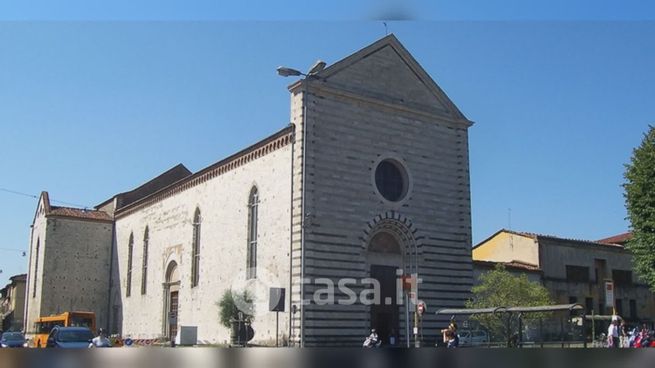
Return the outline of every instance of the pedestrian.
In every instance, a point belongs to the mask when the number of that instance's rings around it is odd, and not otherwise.
[[[366,338],[364,344],[363,342],[363,347],[368,348],[376,348],[380,346],[381,344],[381,340],[380,342],[379,337],[376,331],[376,329],[372,329],[370,335]]]
[[[607,337],[608,347],[615,348],[621,347],[620,346],[618,319],[618,316],[614,315],[613,317],[612,315],[612,320],[608,328],[608,329]]]
[[[453,315],[450,320],[450,323],[446,329],[441,330],[443,337],[443,341],[446,345],[447,348],[457,348],[459,345],[459,337],[457,333],[457,328],[458,330],[457,324],[455,320],[455,316]]]
[[[622,348],[627,348],[628,346],[628,338],[629,340],[628,334],[628,330],[625,321],[622,318],[619,326],[620,346]]]
[[[392,328],[390,332],[389,339],[389,345],[395,348],[397,339],[395,329]]]
[[[105,332],[101,327],[99,330],[98,336],[92,339],[92,340],[89,346],[90,348],[97,347],[95,348],[107,347],[111,347],[111,343],[107,337],[106,336]]]

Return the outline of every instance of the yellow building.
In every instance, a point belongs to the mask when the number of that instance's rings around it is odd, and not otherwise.
[[[16,331],[21,330],[23,326],[24,304],[25,300],[26,274],[11,276],[10,281],[4,288],[0,289],[0,331]]]

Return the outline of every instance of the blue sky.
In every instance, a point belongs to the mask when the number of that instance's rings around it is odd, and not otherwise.
[[[19,2],[3,0],[0,4],[0,19],[17,20],[210,20],[331,20],[397,19],[434,20],[607,20],[652,20],[655,16],[652,1],[648,0],[437,0],[337,0],[317,2],[298,0],[272,1],[268,0],[226,1],[210,0],[70,0],[24,0]]]
[[[293,81],[276,76],[275,68],[281,64],[305,70],[319,57],[330,64],[385,35],[383,24],[352,12],[341,18],[330,10],[323,11],[327,19],[355,19],[351,21],[326,21],[272,8],[266,15],[261,7],[249,13],[232,10],[231,22],[212,2],[202,2],[205,12],[164,1],[157,16],[147,17],[147,8],[129,7],[126,1],[117,1],[111,11],[90,0],[66,12],[43,3],[29,12],[0,3],[0,20],[85,20],[73,22],[0,22],[0,188],[32,194],[48,190],[52,199],[91,206],[141,183],[180,162],[196,171],[289,124],[289,98],[286,86]],[[474,244],[509,224],[507,209],[511,209],[511,228],[593,240],[628,230],[621,186],[624,166],[649,124],[655,124],[655,47],[655,21],[637,21],[652,13],[645,2],[628,1],[622,11],[591,11],[592,19],[619,19],[632,21],[576,21],[572,13],[558,17],[554,9],[530,14],[515,0],[513,12],[488,9],[488,19],[513,21],[461,21],[457,18],[482,19],[482,11],[465,1],[442,12],[445,20],[389,21],[387,25],[474,124],[470,131],[471,180]],[[27,260],[18,251],[27,249],[36,199],[0,191],[0,286],[13,274],[25,272]],[[200,22],[160,21],[100,22],[96,20],[151,19],[204,19]],[[569,19],[565,21],[535,21],[530,19]],[[363,6],[361,12],[380,10]]]

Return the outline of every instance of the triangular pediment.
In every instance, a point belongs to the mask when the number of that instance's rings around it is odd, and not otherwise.
[[[48,192],[44,191],[40,194],[37,205],[33,219],[32,225],[34,225],[36,221],[36,219],[40,216],[45,216],[50,210],[50,202]]]
[[[367,97],[417,110],[447,117],[454,120],[468,121],[442,90],[400,43],[395,36],[389,35],[323,70],[318,75],[326,85]]]

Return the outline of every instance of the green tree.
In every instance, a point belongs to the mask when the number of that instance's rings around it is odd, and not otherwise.
[[[629,219],[631,223],[633,236],[626,245],[633,255],[635,269],[643,281],[647,282],[653,291],[655,288],[655,128],[651,125],[640,146],[634,149],[630,164],[626,165],[624,189],[624,195]]]
[[[244,322],[251,322],[254,312],[253,300],[248,291],[238,292],[228,289],[223,294],[220,300],[216,303],[219,308],[219,315],[220,323],[227,328],[231,328],[231,320],[237,320],[241,311]]]
[[[498,264],[495,269],[480,276],[480,283],[472,288],[473,298],[466,303],[467,308],[517,307],[543,306],[553,304],[551,297],[547,289],[538,283],[529,281],[526,275],[515,276],[508,272],[502,264]],[[513,334],[517,332],[519,322],[515,319],[509,319],[503,314],[479,314],[471,317],[476,320],[489,331],[495,341],[505,341],[509,343]],[[522,320],[526,323],[546,317],[546,314],[532,313],[524,315]]]

